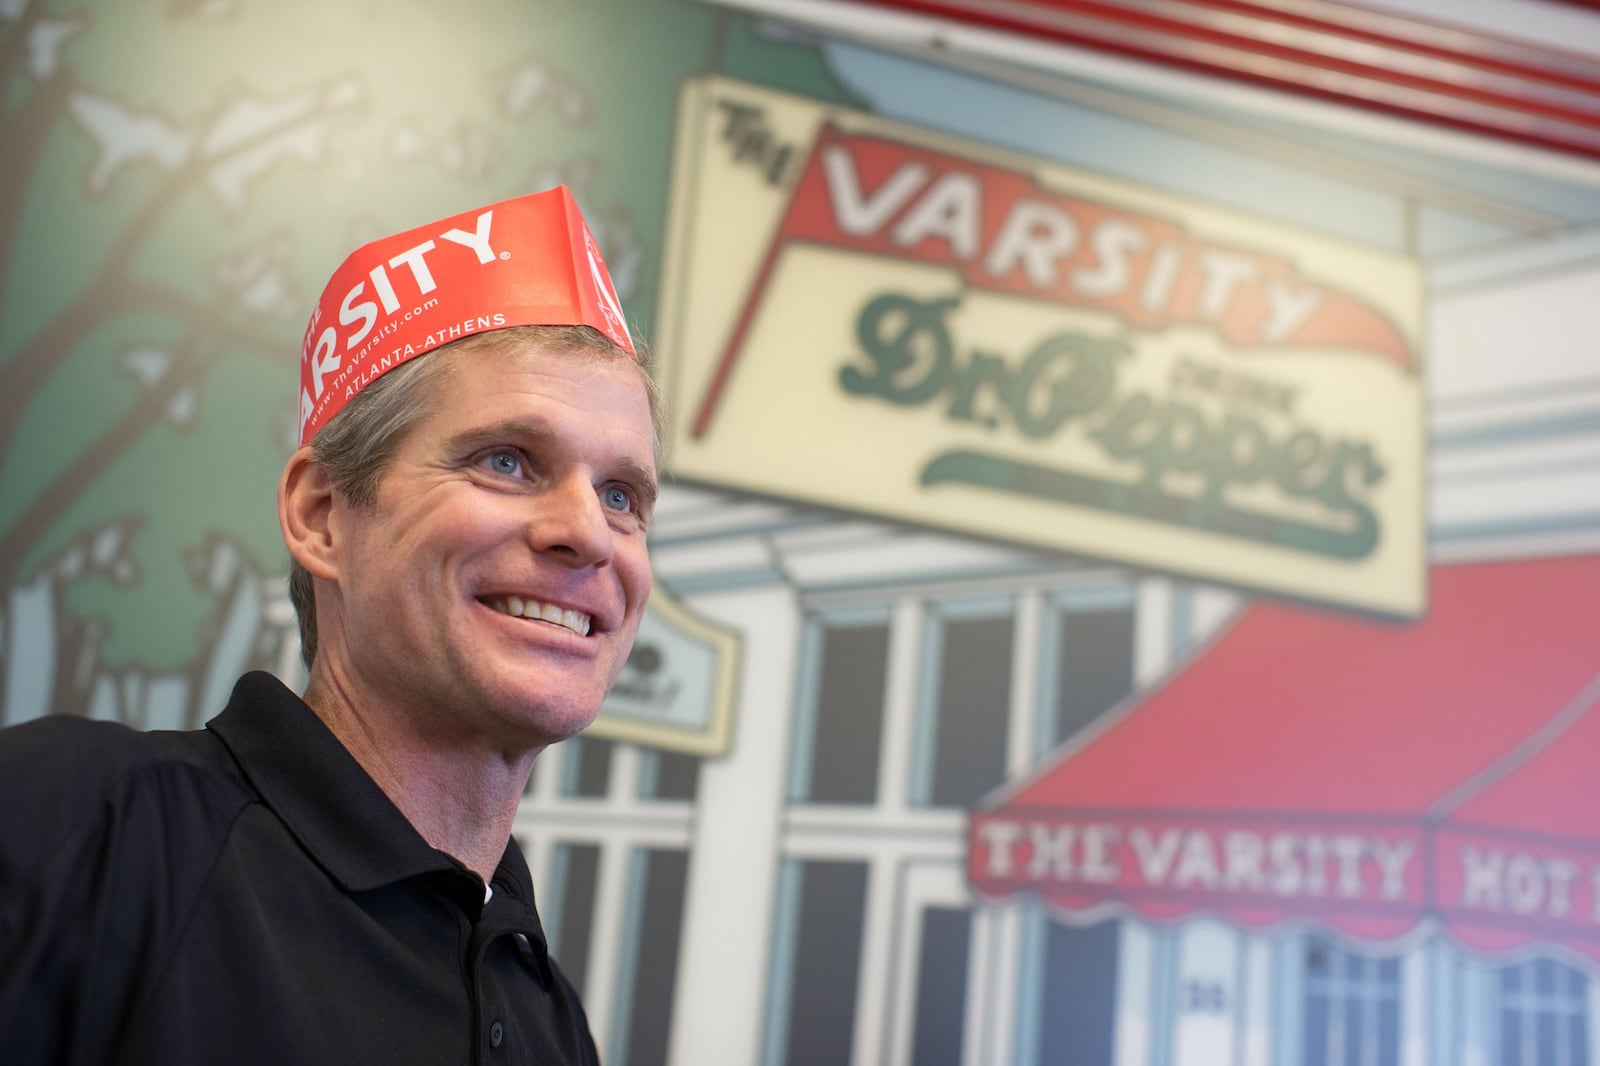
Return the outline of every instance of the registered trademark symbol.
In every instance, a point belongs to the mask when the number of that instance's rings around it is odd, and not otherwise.
[[[499,255],[500,260],[509,260],[511,257],[511,253],[508,251],[502,251]]]

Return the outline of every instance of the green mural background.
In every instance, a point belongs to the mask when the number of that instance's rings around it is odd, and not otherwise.
[[[4,723],[55,711],[130,718],[137,724],[195,725],[215,710],[200,705],[224,665],[273,667],[291,626],[273,589],[286,561],[276,527],[273,485],[292,444],[295,361],[308,312],[328,274],[353,246],[388,232],[562,181],[573,187],[604,248],[637,333],[651,337],[676,90],[684,76],[712,69],[825,98],[844,98],[806,42],[768,38],[751,19],[680,0],[478,0],[441,4],[224,0],[77,3],[0,2],[0,65],[6,84],[0,205],[0,588],[7,588]]]

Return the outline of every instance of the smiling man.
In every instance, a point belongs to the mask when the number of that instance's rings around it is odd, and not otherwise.
[[[631,341],[598,250],[569,193],[560,187],[418,228],[359,248],[334,274],[310,322],[302,358],[301,443],[279,480],[279,510],[310,681],[302,699],[265,674],[246,675],[221,714],[196,733],[138,733],[109,723],[53,718],[0,733],[0,1044],[14,1063],[596,1063],[597,1055],[576,993],[547,954],[528,871],[510,828],[536,756],[591,723],[631,648],[652,583],[645,538],[656,490],[659,396]]]

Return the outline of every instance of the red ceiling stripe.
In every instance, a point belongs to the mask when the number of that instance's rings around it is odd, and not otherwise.
[[[1499,38],[1487,37],[1440,24],[1423,22],[1365,8],[1318,0],[1189,0],[1184,6],[1234,12],[1304,27],[1336,37],[1345,36],[1401,51],[1410,51],[1459,64],[1465,61],[1486,70],[1496,70],[1516,77],[1565,83],[1587,92],[1600,91],[1600,62],[1577,54],[1554,51]]]
[[[1600,63],[1586,57],[1324,0],[868,0],[876,5],[943,17],[965,23],[1078,46],[1600,159]]]

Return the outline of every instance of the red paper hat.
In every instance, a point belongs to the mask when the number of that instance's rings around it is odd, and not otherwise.
[[[303,446],[366,385],[412,358],[471,334],[521,325],[589,325],[636,356],[617,296],[598,248],[568,188],[560,187],[501,202],[369,243],[352,253],[333,274],[310,320],[302,347],[299,442]]]

